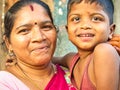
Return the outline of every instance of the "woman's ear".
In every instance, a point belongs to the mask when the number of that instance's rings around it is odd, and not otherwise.
[[[10,42],[8,38],[7,38],[4,34],[3,39],[8,50],[12,50]]]
[[[65,25],[66,30],[68,33],[68,27],[69,26]]]
[[[109,39],[111,39],[113,34],[114,34],[116,25],[115,24],[111,24],[110,26],[110,30]]]
[[[55,25],[56,32],[58,33],[59,31],[59,27]]]

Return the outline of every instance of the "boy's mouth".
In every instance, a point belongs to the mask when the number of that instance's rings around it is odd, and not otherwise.
[[[83,42],[88,42],[92,40],[94,39],[92,38],[96,35],[92,33],[81,33],[76,36]]]
[[[85,33],[83,34],[79,34],[76,36],[81,37],[93,37],[95,35],[91,33]]]

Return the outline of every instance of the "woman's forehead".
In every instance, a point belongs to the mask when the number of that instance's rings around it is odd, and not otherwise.
[[[33,12],[37,11],[38,12],[47,12],[46,8],[45,8],[41,5],[40,4],[32,3],[33,4],[29,4],[22,7],[20,8],[22,9],[18,10],[18,12],[22,12],[20,11],[25,12],[29,11]]]
[[[34,12],[34,9],[33,5],[29,5],[32,12],[33,10]]]
[[[45,17],[43,16],[49,17],[49,16],[46,9],[42,6],[38,4],[32,4],[25,6],[20,9],[16,14],[16,18],[26,18],[30,17],[31,19],[35,18],[40,17],[38,18]],[[31,18],[31,17],[32,17],[33,18]]]
[[[42,6],[38,5],[37,6],[32,4],[30,5],[28,5],[22,8],[21,9],[16,15],[15,24],[13,25],[21,25],[29,23],[31,23],[35,25],[42,22],[50,21],[51,22],[50,16],[49,16],[47,12]]]

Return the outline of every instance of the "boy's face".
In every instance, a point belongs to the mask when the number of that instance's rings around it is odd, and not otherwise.
[[[105,42],[107,41],[109,36],[111,36],[114,30],[114,25],[110,25],[109,18],[107,14],[100,5],[99,5],[95,3],[91,3],[93,4],[88,3],[80,2],[82,3],[74,4],[71,6],[71,9],[68,15],[67,26],[68,35],[70,40],[73,44],[77,46],[77,48],[84,50],[92,50],[98,43]]]

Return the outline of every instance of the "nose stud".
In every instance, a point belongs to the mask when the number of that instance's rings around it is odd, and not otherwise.
[[[37,22],[33,23],[36,25],[37,25]]]

